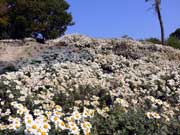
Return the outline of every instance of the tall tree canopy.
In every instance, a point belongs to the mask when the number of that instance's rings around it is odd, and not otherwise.
[[[31,36],[32,32],[38,31],[43,33],[47,39],[54,38],[55,38],[61,35],[66,31],[67,27],[68,26],[73,24],[71,14],[67,11],[69,7],[69,4],[64,0],[1,0],[0,3],[0,39],[5,38],[10,38],[17,39],[26,37]]]

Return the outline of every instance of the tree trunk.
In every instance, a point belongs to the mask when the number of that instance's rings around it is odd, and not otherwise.
[[[165,45],[164,30],[164,27],[161,14],[160,9],[159,3],[157,1],[156,6],[156,11],[158,15],[158,19],[160,24],[161,32],[161,39],[162,45]]]

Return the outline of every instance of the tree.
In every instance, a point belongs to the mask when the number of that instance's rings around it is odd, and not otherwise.
[[[172,33],[171,32],[170,37],[174,37],[179,40],[180,40],[180,28],[179,28],[175,30],[176,31]]]
[[[20,39],[22,38],[31,36],[32,32],[38,31],[43,33],[47,39],[55,38],[59,36],[63,35],[67,28],[67,26],[73,25],[72,18],[71,14],[67,11],[69,7],[69,4],[64,0],[1,0],[4,2],[0,2],[0,11],[2,10],[5,12],[1,12],[0,17],[0,38],[7,38]]]
[[[180,49],[180,28],[176,29],[173,33],[170,34],[168,40],[167,39],[167,44],[175,48],[176,48]]]
[[[6,30],[7,32],[6,26],[7,28],[8,20],[7,14],[8,10],[7,3],[6,4],[5,0],[1,0],[0,3],[0,37],[6,37],[7,35]]]
[[[161,42],[164,46],[165,43],[165,39],[164,28],[162,17],[160,8],[161,0],[154,0],[153,8],[154,6],[155,8],[155,10],[158,16],[159,24],[160,22],[161,36]],[[145,0],[147,2],[151,0]]]

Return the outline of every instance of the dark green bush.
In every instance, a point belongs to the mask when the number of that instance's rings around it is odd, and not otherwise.
[[[147,38],[149,39],[145,39],[145,41],[150,42],[156,44],[161,44],[161,41],[159,39],[155,38]]]
[[[73,24],[71,14],[67,12],[69,5],[65,0],[2,0],[0,3],[0,39],[7,38],[20,39],[22,38],[31,36],[32,32],[38,31],[43,33],[47,39],[55,38],[61,35],[66,31],[67,27],[68,26]]]
[[[173,37],[169,37],[168,41],[167,39],[167,44],[172,47],[175,48],[176,48],[180,49],[180,40],[176,39],[178,38]]]
[[[174,37],[179,40],[180,40],[180,28],[176,29],[172,34],[171,32],[170,37]]]
[[[115,107],[109,114],[109,117],[105,118],[97,114],[95,116],[91,122],[93,126],[93,135],[176,135],[180,133],[179,127],[178,120],[175,119],[168,122],[167,122],[162,119],[148,119],[146,116],[144,111],[140,109],[139,109],[136,111],[132,109],[129,109],[128,112],[123,111],[123,109],[119,107]]]

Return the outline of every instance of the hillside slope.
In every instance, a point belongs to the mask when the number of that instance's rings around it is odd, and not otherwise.
[[[38,67],[45,64],[52,64],[50,65],[58,64],[63,70],[63,65],[65,65],[65,71],[77,73],[81,68],[82,73],[86,74],[87,80],[90,79],[106,78],[119,79],[123,80],[124,86],[123,90],[121,92],[122,95],[126,94],[138,97],[137,93],[143,89],[144,93],[150,94],[150,93],[157,97],[163,97],[169,99],[168,97],[173,93],[174,97],[169,100],[178,103],[180,102],[179,91],[180,93],[180,51],[174,49],[170,47],[165,47],[160,45],[156,45],[148,43],[140,43],[140,42],[127,39],[95,39],[91,38],[81,35],[65,35],[64,37],[54,40],[47,41],[47,44],[39,44],[32,39],[28,39],[24,41],[7,41],[0,41],[0,59],[1,69],[3,64],[8,66],[12,64],[16,69],[24,67],[23,70],[27,70],[25,66],[36,66]],[[159,80],[162,84],[162,86],[156,85]],[[89,77],[85,70],[88,70],[91,75]],[[162,91],[156,91],[160,88],[161,87]],[[64,76],[63,72],[61,76]],[[85,79],[77,77],[79,79]],[[128,91],[127,93],[123,91]],[[151,89],[152,91],[148,90]]]
[[[20,91],[21,96],[16,98],[20,101],[25,101],[30,94],[35,99],[41,98],[45,100],[42,95],[45,94],[47,102],[51,99],[50,97],[57,96],[59,91],[68,95],[65,100],[69,100],[68,96],[75,92],[75,93],[83,86],[88,86],[88,93],[96,95],[97,94],[101,97],[101,90],[107,90],[110,94],[110,99],[106,100],[107,105],[110,106],[119,98],[123,99],[124,107],[128,107],[143,108],[147,111],[158,110],[162,117],[167,119],[176,118],[180,118],[179,114],[180,96],[180,51],[169,47],[147,43],[143,43],[127,39],[96,39],[80,35],[66,35],[58,39],[49,41],[45,44],[39,44],[33,41],[13,41],[8,43],[0,40],[1,49],[0,50],[0,68],[3,70],[1,65],[5,65],[11,63],[15,66],[16,72],[9,72],[0,76],[1,80],[6,79],[14,81],[18,87],[15,91]],[[49,89],[47,94],[42,92],[41,95],[35,94],[39,89]],[[146,104],[147,100],[152,102],[152,106],[147,107]],[[82,98],[81,96],[71,100],[77,100]],[[160,105],[162,109],[158,109]]]

